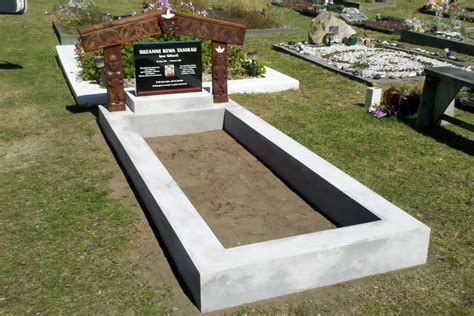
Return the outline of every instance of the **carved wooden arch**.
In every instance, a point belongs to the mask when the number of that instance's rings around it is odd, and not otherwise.
[[[125,111],[125,99],[123,73],[121,53],[121,44],[142,38],[162,34],[181,34],[199,38],[212,40],[212,87],[213,99],[215,103],[228,102],[227,85],[227,79],[228,75],[227,64],[228,55],[227,50],[227,44],[243,45],[246,29],[243,25],[177,12],[170,13],[163,11],[156,11],[109,22],[94,25],[79,29],[80,43],[86,52],[104,48],[105,69],[109,111]]]

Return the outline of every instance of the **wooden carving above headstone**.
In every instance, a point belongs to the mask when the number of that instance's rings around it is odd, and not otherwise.
[[[246,28],[242,25],[178,12],[172,12],[163,10],[130,17],[119,20],[94,25],[79,29],[80,39],[80,45],[87,51],[92,51],[100,48],[104,48],[105,69],[109,111],[125,111],[125,103],[124,84],[121,57],[121,44],[163,33],[168,34],[180,34],[199,38],[212,40],[212,75],[213,99],[215,103],[228,102],[227,87],[228,71],[227,73],[228,44],[242,45],[244,40]],[[200,84],[192,83],[192,79],[188,81],[179,79],[174,81],[164,80],[159,83],[155,82],[151,88],[143,91],[162,92],[162,90],[173,90],[166,87],[178,87],[186,89],[200,89]],[[178,73],[200,76],[200,70],[196,63],[195,73],[190,73],[190,63],[178,69]],[[156,69],[152,71],[137,74],[143,77],[149,76],[162,76],[161,70]],[[172,70],[176,75],[175,63],[170,61],[165,67],[165,76],[167,65],[170,79]]]
[[[141,38],[160,34],[161,33],[170,34],[174,33],[231,44],[242,45],[244,40],[245,32],[245,26],[238,24],[177,12],[172,12],[173,17],[166,16],[171,12],[161,11],[156,11],[96,25],[79,29],[81,44],[86,51],[90,51],[101,48],[108,47],[132,41]]]

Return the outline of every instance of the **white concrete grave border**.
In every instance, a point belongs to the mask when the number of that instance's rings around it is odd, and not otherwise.
[[[430,229],[420,222],[323,159],[236,103],[231,101],[224,104],[203,105],[193,109],[157,113],[137,114],[129,110],[122,112],[109,112],[103,106],[99,107],[99,123],[145,205],[196,304],[202,312],[206,312],[331,284],[426,263],[429,241]],[[143,138],[203,132],[213,130],[225,130],[283,180],[312,206],[336,224],[339,228],[235,247],[226,250]]]
[[[101,87],[95,83],[87,81],[80,81],[80,71],[76,57],[74,45],[57,45],[56,49],[58,60],[69,86],[78,105],[83,106],[90,106],[102,104],[106,104],[107,100],[106,95],[106,89]],[[263,93],[278,92],[295,89],[299,89],[299,81],[275,70],[266,66],[266,73],[264,78],[232,80],[228,80],[228,94],[239,93]],[[211,82],[203,82],[203,88],[211,92]],[[134,86],[126,89],[128,91],[134,91]]]

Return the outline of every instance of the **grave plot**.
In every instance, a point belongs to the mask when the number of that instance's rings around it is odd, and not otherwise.
[[[102,24],[79,30],[85,51],[104,47],[108,108],[99,107],[99,123],[161,237],[192,298],[201,311],[206,312],[371,275],[426,263],[430,229],[298,143],[228,98],[227,72],[228,43],[242,44],[245,33],[244,26],[167,10],[124,19],[115,23]],[[135,45],[135,59],[137,87],[135,92],[125,91],[120,56],[120,44],[144,36],[133,32],[138,24],[146,27],[148,33],[175,32],[177,25],[180,33],[212,39],[212,95],[201,88],[199,46],[195,41],[186,41]]]
[[[419,265],[426,262],[430,231],[426,226],[236,103],[231,101],[219,105],[210,103],[182,110],[159,113],[138,114],[128,111],[111,112],[100,106],[99,123],[159,231],[180,274],[186,283],[195,302],[202,312],[210,311],[403,268]],[[272,227],[257,234],[256,227],[241,227],[251,219],[243,218],[241,222],[233,222],[239,213],[254,217],[257,222],[264,223],[266,214],[273,226],[285,225],[285,219],[277,218],[288,212],[280,205],[282,213],[276,212],[257,215],[248,209],[258,209],[265,200],[278,204],[278,198],[295,198],[295,192],[320,214],[314,214],[300,201],[295,202],[288,219],[300,224],[302,220],[314,221],[296,229]],[[226,163],[211,163],[217,159],[227,159],[228,155],[210,157],[211,162],[202,162],[203,157],[192,148],[209,146],[207,150],[225,150],[243,162],[239,173]],[[269,182],[255,182],[255,175],[248,176],[250,170],[258,172],[262,168],[257,159],[270,171],[285,183],[289,188],[266,188]],[[233,190],[238,182],[256,186],[263,196],[236,203],[240,190]],[[234,142],[222,133],[228,134],[248,152],[243,156],[236,156],[228,142]],[[222,213],[218,203],[224,201],[236,204]],[[215,185],[208,185],[220,171],[224,177]],[[190,135],[212,131],[221,135],[214,136]],[[187,155],[198,160],[182,159],[179,155]],[[158,141],[152,139],[163,136],[172,137]],[[213,136],[224,143],[213,144]],[[331,228],[321,215],[336,226]],[[187,165],[184,170],[179,171],[179,164]]]
[[[376,31],[389,34],[400,34],[404,27],[404,19],[388,16],[377,16],[375,20],[367,20],[360,23],[355,23],[354,25],[367,29]]]
[[[371,86],[382,83],[397,80],[404,80],[422,75],[425,67],[455,67],[454,65],[437,59],[405,51],[396,50],[388,48],[383,48],[369,47],[362,45],[347,46],[342,44],[335,44],[331,46],[316,46],[307,44],[299,45],[283,44],[273,45],[274,49],[293,55],[349,77],[366,83]]]

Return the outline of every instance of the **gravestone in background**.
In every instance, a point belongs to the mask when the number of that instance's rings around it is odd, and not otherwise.
[[[331,12],[323,11],[317,17],[312,20],[308,33],[308,38],[310,43],[317,44],[322,44],[325,35],[332,30],[334,31],[337,30],[337,33],[335,33],[335,38],[342,37],[349,37],[356,33],[354,29],[352,28],[346,23]]]
[[[0,14],[12,14],[16,13],[18,14],[22,14],[26,13],[27,7],[27,0],[1,0],[0,3]]]
[[[192,92],[198,92],[202,91],[202,71],[201,42],[196,40],[191,41],[169,42],[143,43],[134,43],[136,83],[136,95],[139,96],[162,94]]]

